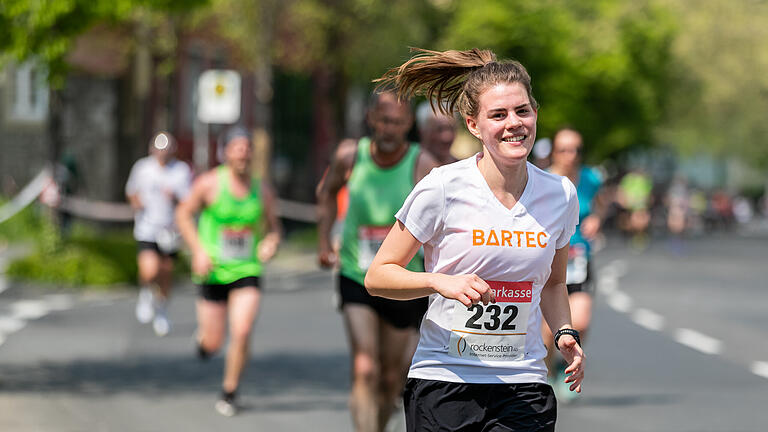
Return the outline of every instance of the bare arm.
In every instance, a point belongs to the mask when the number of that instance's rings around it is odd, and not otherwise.
[[[350,140],[346,140],[341,143],[335,152],[326,175],[318,186],[317,190],[318,206],[318,255],[320,266],[328,268],[334,266],[337,260],[336,254],[333,250],[331,243],[330,233],[337,215],[337,206],[336,197],[339,191],[347,183],[347,174],[352,168],[354,164],[357,142]]]
[[[542,290],[540,305],[543,316],[554,335],[559,329],[572,328],[570,309],[566,284],[566,273],[568,257],[568,244],[556,251],[552,264],[550,276]],[[584,354],[582,349],[571,335],[563,335],[558,342],[558,348],[565,359],[569,364],[565,371],[569,375],[565,380],[572,383],[570,390],[581,392],[581,384],[584,374]]]
[[[610,200],[608,188],[602,186],[592,202],[592,210],[591,214],[582,220],[580,225],[580,229],[584,237],[589,240],[593,240],[597,235],[602,225]]]
[[[485,304],[496,301],[487,283],[475,275],[447,275],[439,273],[415,272],[405,269],[407,265],[422,245],[408,230],[403,223],[398,221],[392,228],[379,249],[365,277],[365,286],[371,294],[388,298],[400,300],[407,300],[427,296],[436,292],[447,298],[458,300],[467,306],[481,302]]]
[[[142,209],[143,209],[143,205],[139,197],[138,193],[133,193],[135,194],[126,194],[126,197],[129,204],[134,211],[138,211]]]
[[[140,199],[138,190],[136,186],[137,168],[138,162],[132,166],[125,188],[125,192],[126,198],[129,204],[134,211],[138,211],[143,209],[143,204]]]
[[[282,226],[277,215],[277,208],[276,195],[270,184],[263,180],[261,186],[261,190],[263,198],[267,228],[267,232],[265,236],[259,244],[258,255],[261,262],[265,262],[272,258],[276,252],[281,240],[282,232]]]
[[[439,165],[438,161],[429,153],[423,150],[421,150],[417,160],[415,169],[414,174],[414,184],[417,183],[427,175],[431,170]]]
[[[208,202],[208,198],[217,186],[216,181],[216,176],[209,172],[201,176],[193,183],[191,191],[186,198],[176,207],[176,223],[183,238],[192,251],[192,269],[195,274],[202,275],[206,275],[212,269],[212,263],[210,258],[205,251],[199,239],[195,222],[195,216]]]

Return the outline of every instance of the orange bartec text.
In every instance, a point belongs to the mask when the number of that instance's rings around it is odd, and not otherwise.
[[[525,248],[546,248],[548,235],[544,232],[518,231],[500,230],[489,230],[473,229],[472,242],[472,246],[495,246]]]

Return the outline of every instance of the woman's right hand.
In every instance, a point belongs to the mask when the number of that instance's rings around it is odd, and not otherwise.
[[[489,303],[495,303],[495,296],[489,285],[482,279],[475,274],[461,275],[449,275],[434,273],[437,278],[434,284],[434,288],[438,293],[444,297],[457,300],[468,307],[481,302],[485,305]]]
[[[193,252],[192,261],[192,272],[197,275],[202,276],[207,276],[211,271],[213,267],[213,264],[211,259],[206,252],[202,250],[197,251]]]

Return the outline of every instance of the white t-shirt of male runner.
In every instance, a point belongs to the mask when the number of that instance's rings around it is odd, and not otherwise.
[[[477,167],[479,155],[435,169],[416,185],[395,217],[424,245],[426,271],[451,275],[475,274],[487,281],[495,293],[497,302],[486,306],[481,304],[468,308],[457,301],[433,293],[429,298],[429,308],[422,321],[420,339],[408,376],[414,378],[466,383],[546,383],[545,349],[540,332],[542,319],[539,305],[541,290],[551,274],[551,265],[556,249],[567,246],[578,221],[578,200],[575,187],[567,178],[545,172],[527,163],[528,182],[517,204],[508,210],[494,195]]]
[[[155,157],[147,156],[137,161],[132,168],[125,189],[127,195],[137,194],[144,208],[135,213],[134,237],[138,241],[142,241],[158,243],[163,241],[162,236],[176,232],[174,220],[175,203],[184,199],[189,192],[191,181],[191,172],[187,164],[174,158],[164,166],[160,165]]]

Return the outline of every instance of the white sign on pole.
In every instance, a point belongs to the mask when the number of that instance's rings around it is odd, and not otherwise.
[[[238,72],[231,70],[207,70],[201,74],[198,83],[198,97],[197,117],[201,123],[232,124],[237,122],[240,116],[241,94],[241,78]]]

